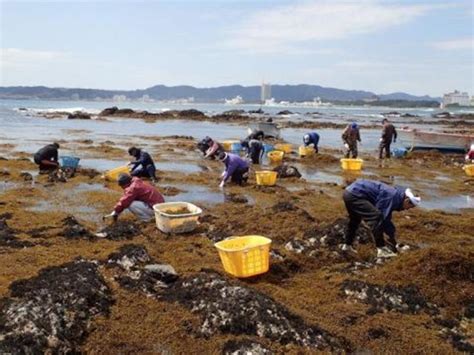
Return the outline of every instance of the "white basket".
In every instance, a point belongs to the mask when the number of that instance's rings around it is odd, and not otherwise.
[[[188,202],[169,202],[167,203],[162,203],[154,205],[153,207],[155,214],[157,228],[164,233],[170,233],[177,234],[190,232],[197,227],[199,217],[202,213],[202,209]],[[189,213],[176,215],[166,213],[163,211],[178,210],[182,208],[186,208],[191,212]]]

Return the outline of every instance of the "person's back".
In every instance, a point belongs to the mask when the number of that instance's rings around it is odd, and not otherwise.
[[[57,161],[58,159],[58,149],[56,145],[54,144],[49,144],[38,150],[35,154],[34,159],[35,157],[35,162],[38,161],[38,163],[43,160],[50,160]]]
[[[386,209],[400,209],[403,199],[405,188],[391,186],[381,182],[370,180],[362,180],[357,180],[345,189],[358,198],[365,199],[374,205],[382,208],[385,215],[390,212]]]
[[[163,197],[156,188],[146,183],[138,177],[133,177],[129,186],[124,189],[124,193],[122,197],[118,203],[115,209],[117,213],[121,213],[125,209],[134,201],[140,201],[146,204],[150,207],[153,207],[153,205],[165,202]]]
[[[234,167],[236,168],[234,169],[241,169],[248,168],[249,166],[247,161],[243,159],[239,156],[235,154],[229,153],[228,154],[228,159],[225,163],[227,168]]]

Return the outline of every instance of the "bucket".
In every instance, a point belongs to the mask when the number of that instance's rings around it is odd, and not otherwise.
[[[269,152],[267,155],[269,159],[272,164],[279,164],[282,162],[284,154],[284,152],[277,150],[276,150]]]
[[[407,153],[407,149],[403,148],[396,148],[392,150],[392,155],[396,158],[400,158],[404,157]]]
[[[363,161],[362,159],[341,159],[341,165],[343,170],[347,170],[358,171],[362,169]]]
[[[276,184],[277,176],[277,172],[273,171],[269,171],[267,170],[265,171],[256,171],[256,181],[257,185],[266,186],[273,186]]]
[[[292,151],[292,145],[290,144],[285,143],[275,144],[275,150],[278,150],[283,152],[287,154],[291,153]]]
[[[314,147],[308,146],[309,147],[301,146],[300,145],[298,152],[300,157],[311,156],[315,154],[315,150]]]
[[[269,256],[271,240],[265,237],[257,235],[248,235],[250,236],[231,237],[214,244],[218,251],[224,270],[231,275],[242,278],[254,276],[267,272],[269,269]]]
[[[77,168],[79,164],[80,158],[71,156],[61,156],[59,159],[60,165],[61,167],[68,168],[76,169]]]
[[[202,213],[202,209],[188,202],[170,202],[166,203],[162,203],[154,205],[153,208],[155,212],[156,225],[159,230],[165,233],[171,233],[175,234],[186,233],[193,231],[199,223],[198,221],[199,217]],[[182,213],[178,212],[183,209],[185,209],[190,212]]]
[[[274,146],[273,145],[264,143],[263,145],[264,149],[264,152],[267,153],[272,151],[275,150]]]
[[[232,151],[240,151],[242,148],[240,141],[236,140],[227,140],[222,142],[222,145],[225,151],[231,152]]]
[[[120,174],[129,174],[130,172],[130,170],[128,166],[120,166],[122,167],[115,168],[106,172],[103,177],[108,181],[117,181]]]
[[[474,176],[474,164],[469,164],[464,166],[463,165],[463,170],[464,170],[467,176]]]

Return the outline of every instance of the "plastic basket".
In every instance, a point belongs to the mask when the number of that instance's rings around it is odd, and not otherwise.
[[[241,278],[249,277],[261,274],[267,272],[269,269],[269,255],[271,243],[272,241],[266,237],[255,235],[248,235],[250,236],[231,237],[214,244],[218,251],[223,266],[226,272],[234,276]]]
[[[396,158],[400,158],[404,157],[407,153],[407,149],[403,148],[396,148],[392,150],[392,155]]]
[[[275,150],[274,146],[273,145],[264,143],[263,145],[264,149],[264,152],[267,153],[272,151]]]
[[[288,154],[292,152],[292,146],[291,144],[281,143],[275,145],[275,150],[283,151],[283,152]]]
[[[363,160],[361,159],[341,159],[341,165],[343,170],[345,170],[358,171],[362,169],[363,164]]]
[[[232,151],[240,151],[242,148],[241,144],[239,141],[235,140],[228,140],[221,143],[225,151],[231,152]]]
[[[186,233],[193,231],[199,223],[199,217],[202,213],[202,209],[188,202],[169,202],[167,203],[162,203],[154,205],[153,208],[155,212],[156,225],[159,230],[165,233],[171,233],[175,234]],[[184,208],[190,211],[190,213],[180,214],[167,213],[173,211],[177,211]]]
[[[130,173],[130,170],[128,166],[122,166],[108,171],[105,173],[103,177],[108,181],[117,181],[119,176],[119,175],[124,173],[126,174]]]
[[[79,164],[80,158],[71,156],[63,156],[59,158],[60,164],[61,167],[70,168],[76,169],[77,168]]]
[[[298,152],[300,157],[311,156],[315,154],[315,150],[314,147],[308,146],[309,147],[301,146],[300,145]]]
[[[277,176],[277,172],[273,171],[269,171],[267,170],[265,171],[256,171],[256,181],[257,185],[268,186],[273,186],[276,184]]]
[[[276,150],[268,153],[267,155],[271,163],[276,164],[278,164],[282,162],[284,154],[284,152]]]
[[[463,165],[463,170],[464,170],[467,176],[474,176],[474,164],[469,164],[464,166]]]

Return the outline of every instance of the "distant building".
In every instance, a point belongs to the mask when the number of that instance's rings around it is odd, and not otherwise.
[[[363,99],[362,101],[364,102],[368,102],[367,103],[379,101],[379,97],[375,95],[372,95],[371,97]]]
[[[269,83],[262,82],[261,89],[261,102],[264,103],[268,100],[271,99],[271,84]]]
[[[230,105],[234,105],[243,104],[244,102],[244,101],[241,96],[237,95],[237,96],[231,99],[225,99],[225,104]]]
[[[467,92],[460,92],[457,90],[453,91],[455,92],[444,94],[443,96],[442,107],[445,107],[449,105],[469,106],[470,104],[470,100],[469,96]]]
[[[113,101],[119,102],[126,101],[127,99],[126,95],[114,95],[113,97]]]

